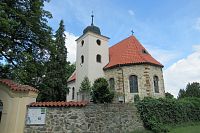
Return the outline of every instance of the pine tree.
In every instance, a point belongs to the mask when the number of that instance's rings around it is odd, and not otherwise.
[[[91,84],[88,78],[89,77],[84,77],[83,81],[81,82],[80,91],[83,92],[90,92],[91,90]]]
[[[19,82],[33,86],[38,88],[38,85],[41,81],[44,70],[45,69],[44,64],[48,59],[49,48],[52,40],[51,28],[47,24],[47,18],[51,18],[51,14],[43,9],[45,0],[29,0],[25,1],[17,0],[0,0],[0,58],[0,62],[5,62],[3,63],[10,67],[8,73],[13,73],[13,78]]]
[[[67,75],[68,73],[67,68],[69,64],[68,65],[67,58],[67,49],[65,46],[65,40],[64,27],[63,20],[61,20],[58,30],[56,32],[55,36],[55,40],[54,44],[52,48],[52,52],[50,55],[50,59],[48,63],[47,64],[47,73],[45,76],[44,81],[41,87],[41,92],[39,98],[38,96],[38,100],[43,101],[62,101],[66,100],[66,93],[68,93],[67,80]]]

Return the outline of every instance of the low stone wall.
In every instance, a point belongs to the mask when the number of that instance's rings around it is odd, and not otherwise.
[[[26,124],[24,131],[26,133],[127,133],[131,131],[133,131],[137,129],[143,129],[143,125],[142,122],[139,117],[136,107],[132,104],[90,104],[84,107],[50,107],[47,108],[46,123],[45,125],[37,126],[27,126]]]

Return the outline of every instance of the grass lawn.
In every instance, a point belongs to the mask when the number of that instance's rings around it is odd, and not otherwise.
[[[131,132],[132,133],[154,133],[152,131],[146,130],[138,130]]]
[[[169,128],[170,132],[168,133],[200,133],[200,123],[196,123],[195,125],[190,125],[186,124],[180,125],[176,127],[173,127]],[[153,131],[147,130],[143,129],[145,130],[137,130],[130,133],[153,133]]]
[[[200,125],[196,125],[192,126],[180,127],[177,127],[173,129],[171,129],[170,133],[200,133]]]

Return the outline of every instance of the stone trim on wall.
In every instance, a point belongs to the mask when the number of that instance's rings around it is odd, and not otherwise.
[[[166,96],[165,95],[164,81],[163,76],[162,67],[146,64],[141,64],[139,65],[125,66],[113,68],[114,69],[108,69],[104,71],[106,79],[109,80],[110,78],[114,78],[115,80],[115,91],[123,96],[124,94],[125,98],[125,102],[134,102],[134,97],[135,95],[139,95],[140,98],[143,98],[148,96],[157,98]],[[129,78],[130,75],[136,75],[138,79],[138,93],[130,93]],[[153,81],[153,77],[154,75],[158,76],[159,80],[159,93],[155,93],[154,88]],[[123,74],[118,72],[120,71],[119,70],[123,71]]]

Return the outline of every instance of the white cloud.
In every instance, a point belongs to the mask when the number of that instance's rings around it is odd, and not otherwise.
[[[175,96],[177,96],[179,91],[181,88],[185,88],[188,82],[200,82],[200,45],[195,45],[194,47],[193,45],[194,52],[186,57],[178,61],[169,67],[164,71],[165,87],[166,92],[170,92],[171,93]]]
[[[134,14],[136,13],[132,10],[128,10],[128,13],[132,16],[136,15]]]
[[[70,61],[72,63],[74,63],[76,60],[76,45],[77,45],[75,40],[79,37],[74,35],[74,34],[67,32],[65,32],[66,37],[65,41],[68,53],[67,57],[68,55],[67,60]]]
[[[149,46],[151,45],[147,45],[145,46],[151,55],[162,64],[165,65],[169,64],[170,62],[176,59],[180,56],[180,53],[177,51],[171,50],[167,50],[155,47]]]
[[[195,25],[195,29],[200,30],[200,17],[198,18],[197,19]]]

